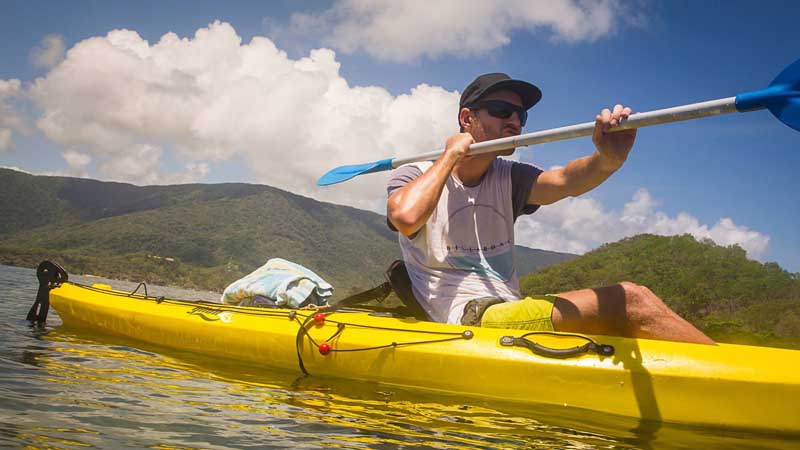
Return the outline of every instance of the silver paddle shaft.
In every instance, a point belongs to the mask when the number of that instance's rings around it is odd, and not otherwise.
[[[725,114],[737,111],[735,104],[736,97],[720,99],[633,114],[619,125],[610,130],[614,132],[672,122],[684,121],[698,118]],[[592,135],[596,122],[586,122],[586,123],[545,130],[478,143],[470,145],[468,155],[475,155],[494,152],[532,145],[563,140]],[[442,154],[442,149],[428,153],[420,154],[405,158],[397,158],[392,161],[392,167],[396,168],[404,164],[413,162],[435,160]]]

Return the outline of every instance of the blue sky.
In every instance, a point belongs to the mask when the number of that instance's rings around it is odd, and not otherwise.
[[[791,1],[742,2],[521,2],[499,2],[480,10],[458,10],[459,2],[386,2],[364,10],[346,2],[61,2],[6,2],[0,23],[0,119],[0,165],[37,173],[63,174],[144,183],[241,181],[265,183],[328,201],[380,211],[386,174],[369,175],[346,186],[317,190],[312,181],[329,167],[436,149],[455,128],[455,102],[461,89],[479,73],[501,71],[537,84],[544,92],[543,101],[532,111],[525,132],[591,120],[600,108],[622,102],[642,111],[719,98],[765,87],[784,67],[800,57],[800,32],[796,26],[800,3]],[[629,160],[609,181],[589,194],[544,209],[517,225],[519,243],[554,250],[581,252],[636,232],[689,233],[725,244],[740,243],[750,256],[800,273],[800,206],[797,200],[800,135],[762,111],[642,129]],[[582,139],[517,150],[517,158],[548,168],[592,152],[590,140]],[[169,50],[156,46],[169,31],[178,35]],[[122,46],[139,52],[120,56]],[[137,35],[108,32],[127,28]],[[330,49],[310,56],[311,49]],[[205,28],[205,39],[194,35]]]

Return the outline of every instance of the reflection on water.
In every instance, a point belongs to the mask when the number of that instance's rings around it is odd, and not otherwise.
[[[276,448],[486,448],[622,449],[641,448],[797,448],[800,441],[794,439],[668,426],[644,427],[637,421],[586,413],[577,417],[557,408],[522,408],[513,404],[497,404],[465,398],[426,394],[359,382],[316,377],[299,377],[299,373],[254,366],[144,344],[131,340],[64,327],[54,312],[43,329],[32,327],[23,319],[35,296],[36,284],[34,271],[0,266],[0,299],[6,307],[0,326],[0,446],[135,448],[220,448],[243,447]],[[198,298],[209,298],[208,294],[196,294]]]
[[[372,448],[401,445],[437,448],[483,448],[516,447],[535,443],[560,448],[574,439],[581,444],[614,444],[614,440],[595,433],[546,426],[531,418],[515,416],[481,405],[454,402],[452,398],[428,398],[373,385],[312,377],[304,378],[292,373],[202,358],[195,355],[171,353],[166,349],[143,348],[135,342],[58,327],[42,338],[51,344],[48,351],[28,356],[46,375],[41,379],[48,384],[35,398],[48,398],[47,404],[29,403],[21,408],[41,412],[62,422],[55,427],[41,427],[38,418],[31,413],[27,438],[37,436],[39,443],[51,438],[62,444],[102,445],[105,435],[112,434],[128,446],[181,444],[195,447],[256,445],[284,447],[290,445]]]

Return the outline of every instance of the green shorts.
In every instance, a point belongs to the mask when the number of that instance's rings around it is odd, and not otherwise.
[[[505,328],[535,331],[554,331],[553,323],[551,318],[556,296],[549,295],[527,297],[518,301],[512,301],[496,304],[487,308],[481,318],[481,327],[496,328]]]

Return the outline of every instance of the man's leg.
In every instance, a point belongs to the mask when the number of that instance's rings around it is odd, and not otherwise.
[[[574,291],[558,294],[552,314],[552,322],[556,330],[594,334],[623,336],[707,344],[715,344],[712,340],[672,310],[648,288],[627,281],[616,285],[599,288]]]

